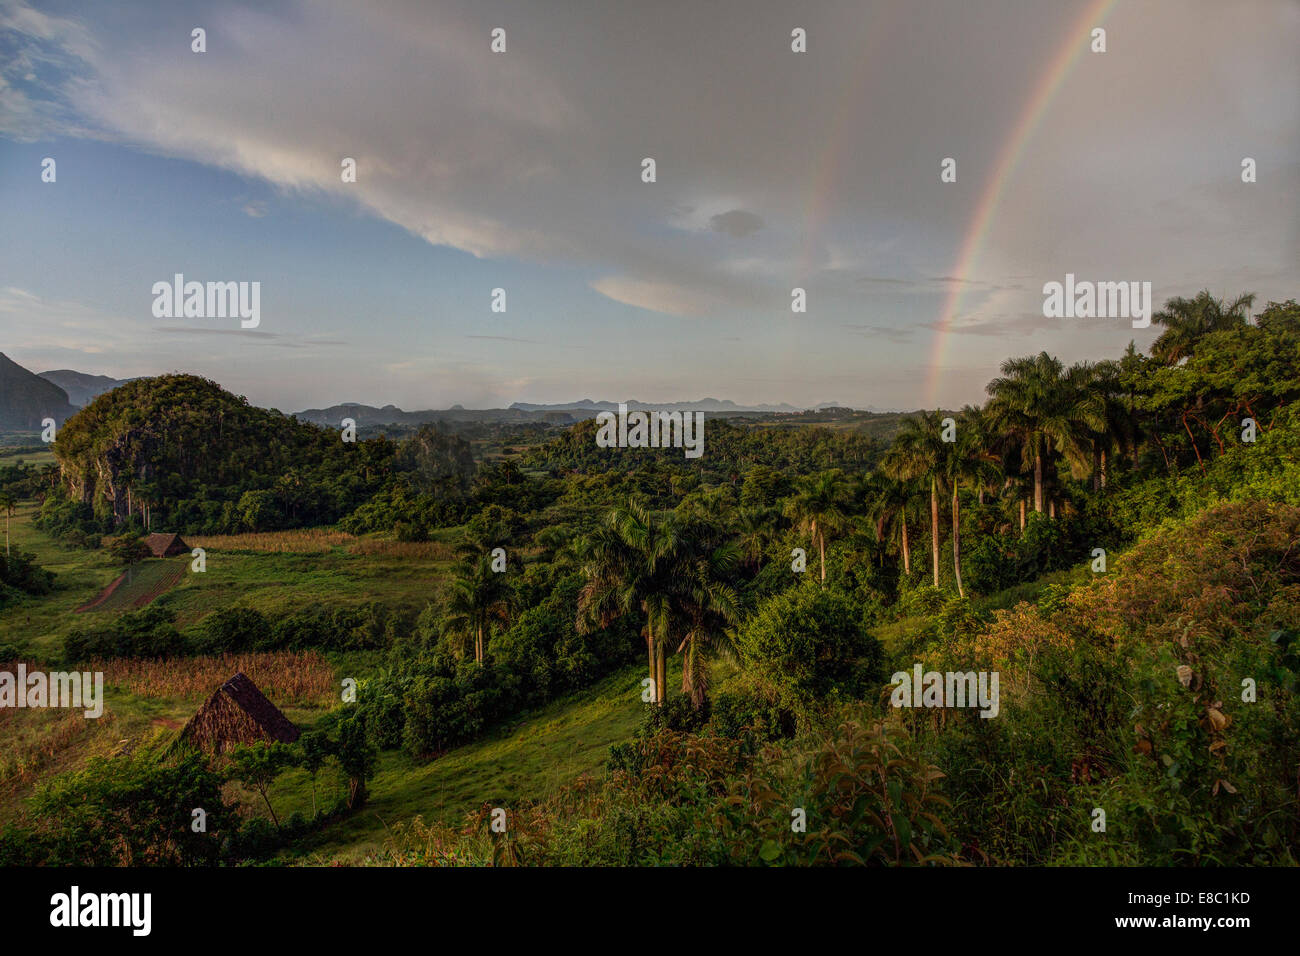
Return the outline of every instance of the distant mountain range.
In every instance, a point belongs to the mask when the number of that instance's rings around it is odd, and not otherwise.
[[[0,353],[0,430],[21,431],[40,429],[43,418],[53,418],[59,423],[101,395],[131,380],[62,369],[36,374],[20,366]],[[563,426],[594,417],[602,411],[617,412],[619,402],[584,399],[572,402],[547,404],[516,402],[507,408],[467,409],[459,405],[443,410],[430,409],[406,411],[392,404],[376,407],[353,402],[297,412],[297,419],[335,428],[344,417],[354,419],[358,426],[406,425],[413,426],[428,422],[539,423]],[[822,402],[808,410],[788,403],[742,405],[729,400],[706,398],[685,402],[650,403],[629,399],[624,403],[630,411],[702,411],[719,418],[760,414],[791,414],[845,406],[838,402]],[[895,411],[868,407],[862,411],[881,413]]]
[[[60,424],[76,411],[64,389],[15,363],[0,352],[0,430],[17,431],[41,430],[43,419],[52,418]]]
[[[407,411],[392,405],[377,407],[354,403],[344,403],[324,408],[308,409],[295,414],[299,420],[336,428],[343,418],[351,418],[360,426],[395,425],[417,425],[428,422],[504,422],[509,423],[540,422],[559,425],[571,424],[585,417],[594,417],[594,411],[589,415],[564,411],[541,410],[533,411],[514,407],[503,409],[466,409],[458,405],[446,410],[423,410]]]
[[[71,404],[78,407],[83,407],[102,394],[132,379],[119,380],[103,375],[95,375],[64,369],[38,373],[40,377],[56,385],[65,391]]]
[[[729,400],[720,400],[712,398],[705,398],[692,402],[647,403],[628,398],[624,403],[629,410],[646,411],[700,411],[720,413],[766,412],[771,413],[795,413],[806,410],[786,403],[747,405],[743,406]],[[513,403],[510,408],[528,411],[560,411],[589,413],[593,416],[602,411],[617,411],[619,402],[583,400],[577,402],[554,404]],[[820,403],[817,408],[841,405],[836,402]]]
[[[356,403],[344,403],[322,409],[308,409],[297,413],[297,419],[336,428],[342,418],[351,418],[360,426],[395,425],[416,425],[426,422],[543,422],[548,424],[565,425],[591,418],[604,411],[617,412],[619,402],[584,400],[567,403],[543,404],[516,402],[507,408],[481,409],[466,409],[459,405],[445,410],[427,410],[406,411],[393,405],[377,407]],[[628,400],[624,403],[630,411],[702,411],[717,417],[735,417],[756,414],[797,414],[806,410],[787,403],[776,404],[740,405],[732,401],[706,398],[697,401],[662,403],[650,403]],[[844,407],[839,403],[829,402],[817,404],[816,409]]]

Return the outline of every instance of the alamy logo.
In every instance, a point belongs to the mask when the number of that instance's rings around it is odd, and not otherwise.
[[[151,893],[81,893],[78,886],[73,885],[68,893],[56,893],[51,898],[50,924],[54,927],[130,927],[136,937],[149,936],[151,929]]]
[[[700,458],[704,450],[704,412],[628,412],[626,403],[619,403],[617,414],[607,411],[597,413],[596,420],[598,427],[596,441],[597,447],[665,448],[670,447],[685,448],[685,458]]]
[[[99,718],[103,711],[103,672],[52,672],[48,674],[41,672],[28,673],[25,664],[19,663],[16,672],[0,671],[0,708],[84,708],[84,717]]]
[[[1150,327],[1152,311],[1151,282],[1108,282],[1076,281],[1073,273],[1067,273],[1065,283],[1051,281],[1043,285],[1044,302],[1043,316],[1049,318],[1130,318],[1134,329]]]
[[[260,323],[260,281],[185,282],[183,274],[177,273],[171,283],[160,281],[153,284],[152,293],[155,297],[152,308],[154,318],[241,318],[241,329],[257,328]]]
[[[916,663],[911,674],[898,671],[891,676],[890,684],[895,685],[891,695],[891,703],[895,708],[904,707],[912,708],[979,707],[981,718],[993,718],[999,714],[999,672],[923,672],[922,664]]]

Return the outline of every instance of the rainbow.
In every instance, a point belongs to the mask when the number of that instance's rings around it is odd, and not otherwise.
[[[1093,0],[1073,24],[1021,113],[993,167],[993,172],[986,183],[962,243],[947,296],[933,341],[925,390],[926,407],[934,407],[951,328],[961,304],[964,281],[972,271],[1004,191],[1023,155],[1025,149],[1053,99],[1077,63],[1082,53],[1090,49],[1090,30],[1103,24],[1119,0]]]

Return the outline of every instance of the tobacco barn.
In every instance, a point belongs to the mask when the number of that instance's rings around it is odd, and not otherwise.
[[[151,533],[145,541],[154,557],[168,557],[188,553],[190,549],[177,533]]]
[[[179,739],[209,753],[223,753],[240,744],[263,742],[293,743],[301,733],[261,692],[245,674],[239,672],[213,693],[182,730]]]

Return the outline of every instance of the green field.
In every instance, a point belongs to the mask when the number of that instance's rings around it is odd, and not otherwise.
[[[387,552],[385,542],[374,539],[358,539],[377,546],[364,554],[336,545],[318,553],[264,552],[242,549],[209,549],[204,573],[193,572],[188,557],[145,561],[133,571],[135,578],[120,597],[116,592],[106,603],[106,611],[128,610],[132,599],[146,593],[157,581],[157,576],[174,569],[173,561],[185,567],[180,581],[154,602],[177,613],[177,626],[185,629],[213,612],[229,606],[255,607],[274,616],[318,603],[345,607],[374,600],[396,606],[423,607],[448,572],[452,557],[433,547],[427,557],[403,548]],[[4,640],[29,644],[33,654],[56,657],[69,630],[89,627],[100,612],[75,613],[93,600],[124,570],[104,552],[65,547],[33,525],[37,504],[24,500],[10,522],[13,549],[36,554],[38,563],[56,574],[53,593],[29,599],[0,612]]]
[[[185,559],[172,558],[146,560],[127,569],[107,596],[101,594],[80,613],[103,613],[127,611],[145,607],[175,585],[185,573],[187,564]]]
[[[4,639],[30,642],[35,654],[57,660],[66,633],[129,610],[179,568],[180,580],[155,600],[177,613],[177,625],[184,629],[224,606],[246,606],[279,615],[319,602],[345,606],[370,600],[421,607],[449,572],[450,560],[438,546],[397,548],[377,539],[359,539],[354,545],[323,545],[314,553],[252,550],[252,546],[306,548],[305,535],[247,537],[207,548],[207,571],[193,573],[188,556],[143,561],[98,609],[76,614],[124,572],[104,552],[65,548],[33,525],[36,505],[24,501],[11,521],[12,547],[37,554],[38,562],[56,573],[55,591],[41,598],[31,598],[3,612]],[[630,739],[641,719],[641,667],[631,667],[565,700],[515,718],[479,740],[429,760],[417,760],[401,752],[382,752],[364,811],[325,827],[287,858],[306,863],[358,861],[381,850],[390,826],[420,816],[428,822],[456,824],[488,802],[501,806],[544,797],[585,774],[602,774],[609,746]],[[79,768],[92,757],[123,754],[143,745],[169,741],[203,702],[201,696],[139,695],[110,685],[105,718],[93,722],[50,711],[6,711],[0,715],[0,823],[14,815],[41,780]],[[293,770],[278,779],[269,796],[280,821],[297,812],[312,815],[313,786],[306,772]],[[381,654],[359,652],[330,656],[337,677],[366,675],[379,665]],[[344,781],[327,769],[315,783],[315,802],[324,809],[343,792]],[[288,705],[283,710],[300,728],[311,729],[325,713],[322,708]],[[261,797],[234,789],[231,793],[246,813],[268,816]]]
[[[399,752],[381,752],[376,775],[370,784],[371,796],[361,812],[325,828],[297,851],[308,864],[336,860],[354,862],[380,849],[391,824],[422,816],[426,822],[459,823],[486,803],[509,807],[517,802],[543,798],[583,775],[601,775],[610,745],[631,739],[645,708],[640,702],[642,669],[634,666],[609,677],[589,689],[531,713],[523,714],[479,741],[454,749],[432,761],[417,761]],[[310,781],[304,771],[291,771],[278,780],[271,796],[280,819],[293,812],[311,813]],[[323,779],[317,783],[318,796],[329,791],[330,782]],[[265,808],[243,798],[249,810],[265,814]],[[334,781],[334,797],[341,793],[342,781]]]

